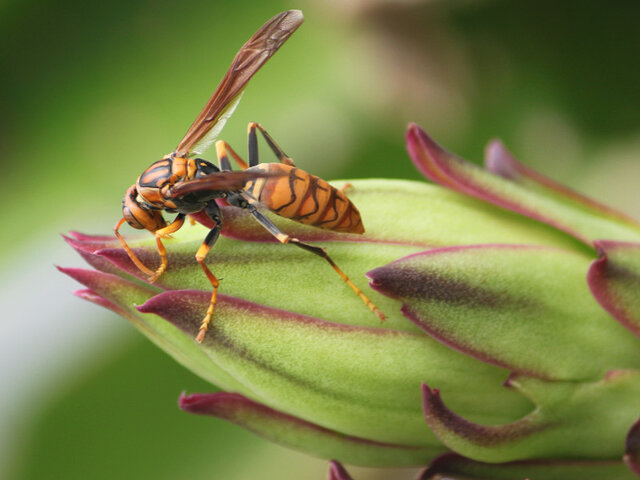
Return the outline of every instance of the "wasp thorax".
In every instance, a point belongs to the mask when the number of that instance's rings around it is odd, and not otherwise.
[[[166,157],[151,164],[140,176],[137,182],[138,187],[147,188],[159,188],[166,184],[172,174],[172,162],[171,158]]]
[[[123,210],[123,216],[126,222],[132,227],[138,229],[145,229],[153,232],[167,226],[160,210],[152,208],[143,201],[139,201],[136,186],[134,185],[127,190],[122,202]]]

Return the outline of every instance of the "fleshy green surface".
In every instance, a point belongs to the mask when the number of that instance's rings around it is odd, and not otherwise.
[[[600,380],[610,369],[631,369],[640,367],[640,341],[613,320],[590,295],[584,276],[596,253],[575,239],[544,224],[437,187],[401,181],[354,181],[349,194],[359,207],[368,230],[364,236],[342,235],[305,227],[273,216],[283,230],[324,247],[334,260],[389,318],[383,325],[323,260],[297,248],[269,241],[248,218],[231,213],[224,231],[233,238],[221,237],[206,261],[221,282],[213,322],[201,346],[193,341],[210,299],[211,285],[193,257],[207,231],[203,226],[185,227],[166,243],[169,265],[157,284],[168,291],[151,297],[156,290],[145,290],[145,304],[135,311],[125,289],[147,287],[95,271],[88,285],[91,291],[127,310],[127,316],[150,338],[188,368],[221,387],[340,436],[430,450],[434,456],[445,446],[477,460],[499,462],[530,458],[566,458],[574,456],[620,458],[623,449],[613,439],[622,438],[637,415],[640,384],[634,371]],[[97,267],[146,280],[117,244],[85,238],[71,244]],[[353,462],[368,465],[415,464],[406,454],[375,455],[368,451],[353,454]],[[153,237],[130,239],[130,244],[145,265],[155,269],[159,261]],[[440,390],[446,402],[423,418],[420,386],[423,382]],[[253,429],[287,444],[294,444],[296,434],[252,418]],[[321,455],[338,448],[334,442],[310,437],[297,445]],[[511,390],[501,385],[512,371],[560,381],[550,382],[521,375],[510,380]],[[608,448],[598,450],[598,440],[606,437]],[[368,272],[376,291],[368,287],[365,276]],[[392,222],[403,211],[402,222]]]
[[[529,411],[530,405],[525,399],[502,387],[506,371],[474,360],[447,348],[424,334],[348,326],[270,309],[222,297],[218,305],[215,319],[201,347],[215,363],[252,391],[250,398],[302,419],[339,432],[377,441],[419,446],[438,446],[438,442],[425,426],[420,408],[420,382],[427,381],[445,386],[455,393],[455,406],[471,416],[489,423],[502,423]],[[191,336],[195,336],[208,301],[207,293],[183,291],[160,294],[142,307],[145,312],[158,313]]]
[[[591,261],[585,256],[568,250],[502,245],[485,245],[472,247],[438,249],[408,257],[373,271],[371,275],[378,290],[402,301],[406,315],[427,332],[452,346],[480,359],[504,366],[509,369],[551,379],[576,380],[600,378],[610,369],[640,368],[640,341],[610,317],[591,296],[584,277]]]

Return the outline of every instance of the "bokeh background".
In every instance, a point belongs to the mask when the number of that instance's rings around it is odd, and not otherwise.
[[[143,339],[124,320],[70,295],[78,286],[54,270],[54,264],[79,267],[83,264],[58,235],[70,229],[107,234],[119,218],[123,193],[147,165],[173,149],[222,76],[235,52],[262,23],[279,11],[297,7],[305,12],[306,22],[252,81],[238,109],[222,136],[244,153],[247,122],[261,121],[300,167],[325,178],[382,177],[420,179],[404,152],[404,132],[408,121],[418,122],[448,149],[479,163],[487,140],[499,136],[524,163],[636,216],[640,216],[640,29],[640,3],[633,1],[396,1],[338,0],[317,2],[192,0],[173,2],[146,0],[83,1],[79,0],[6,0],[0,3],[0,186],[3,202],[0,242],[0,478],[15,479],[325,478],[326,462],[269,443],[228,423],[184,414],[175,406],[179,393],[213,390]],[[416,471],[385,472],[350,469],[358,479],[412,478]]]

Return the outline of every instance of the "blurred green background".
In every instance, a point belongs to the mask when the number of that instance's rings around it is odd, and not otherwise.
[[[81,266],[82,262],[57,235],[72,229],[93,233],[108,233],[121,215],[120,203],[125,190],[149,164],[173,149],[211,93],[239,47],[273,14],[289,8],[303,9],[307,21],[254,79],[222,136],[244,153],[247,122],[260,121],[302,168],[325,178],[384,177],[420,179],[404,152],[404,132],[408,121],[418,122],[448,149],[479,163],[487,140],[499,136],[523,162],[580,190],[640,217],[640,69],[638,62],[640,2],[402,1],[337,0],[321,2],[258,2],[117,0],[108,2],[14,0],[0,3],[1,188],[5,204],[0,249],[1,305],[0,342],[0,479],[201,478],[325,478],[327,463],[271,444],[225,422],[186,415],[175,406],[179,393],[213,390],[145,341],[121,319],[70,295],[78,286],[55,271],[52,265]],[[416,471],[384,472],[350,469],[357,479],[412,478]]]

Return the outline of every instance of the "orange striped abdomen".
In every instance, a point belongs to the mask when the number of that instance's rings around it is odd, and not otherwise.
[[[365,233],[359,212],[353,203],[339,190],[333,187],[327,182],[302,170],[288,165],[275,163],[266,163],[249,168],[248,172],[255,171],[284,174],[284,176],[276,176],[254,179],[246,184],[245,190],[275,213],[283,217],[297,221],[301,223],[340,232],[357,233]]]

